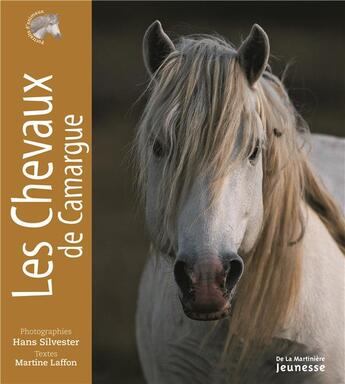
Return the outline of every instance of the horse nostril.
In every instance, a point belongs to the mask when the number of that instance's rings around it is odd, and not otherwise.
[[[242,259],[238,256],[237,258],[230,261],[229,266],[229,267],[226,278],[226,286],[228,291],[231,292],[239,280],[242,274],[244,267]]]
[[[183,261],[180,260],[175,263],[174,272],[175,280],[176,282],[183,294],[191,293],[192,287],[192,282],[190,277],[187,271],[187,264]]]

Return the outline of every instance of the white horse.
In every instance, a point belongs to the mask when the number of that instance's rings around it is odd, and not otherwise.
[[[269,40],[262,28],[254,24],[250,34],[237,51],[222,39],[209,36],[182,37],[175,46],[157,21],[148,28],[144,37],[144,60],[151,77],[148,101],[138,130],[137,145],[139,180],[145,200],[147,224],[152,238],[151,255],[141,279],[137,316],[137,336],[139,353],[145,377],[149,384],[314,383],[344,384],[344,260],[345,238],[343,217],[335,202],[314,174],[308,160],[308,128],[292,105],[282,83],[268,68]],[[285,359],[281,364],[291,365],[290,370],[277,365],[278,357]],[[316,138],[318,144],[328,139]],[[337,167],[344,172],[344,163]]]
[[[38,39],[44,39],[46,32],[50,34],[55,38],[61,38],[61,33],[59,27],[59,18],[57,14],[47,14],[45,15],[41,15],[36,17],[31,21],[30,25],[30,29],[33,35]]]

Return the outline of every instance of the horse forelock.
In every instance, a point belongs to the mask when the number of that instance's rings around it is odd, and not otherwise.
[[[52,23],[58,23],[59,21],[59,15],[57,14],[50,14],[46,16],[50,17],[49,18],[49,21]]]

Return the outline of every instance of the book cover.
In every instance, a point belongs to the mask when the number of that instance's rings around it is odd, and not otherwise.
[[[1,347],[0,384],[340,384],[345,383],[345,223],[344,56],[344,2],[126,1],[35,1],[1,1]]]

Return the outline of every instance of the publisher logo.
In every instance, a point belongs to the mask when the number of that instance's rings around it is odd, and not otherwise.
[[[61,38],[61,34],[59,26],[59,16],[56,14],[51,14],[45,13],[42,9],[33,13],[28,19],[26,26],[27,33],[30,38],[37,43],[44,45],[44,40],[47,34],[51,35],[55,38]]]

